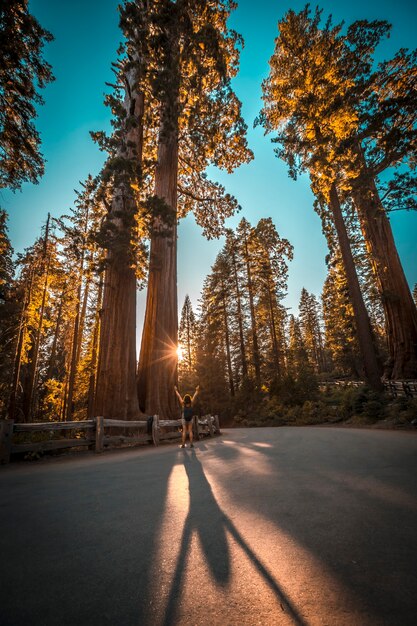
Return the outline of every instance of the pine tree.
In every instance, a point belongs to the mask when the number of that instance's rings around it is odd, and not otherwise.
[[[310,173],[315,193],[323,195],[332,212],[339,233],[343,226],[339,219],[339,207],[348,195],[354,200],[367,246],[371,254],[376,280],[384,308],[392,363],[389,374],[395,376],[410,375],[416,369],[417,317],[395,246],[388,220],[381,203],[375,177],[381,172],[405,160],[412,166],[417,127],[415,92],[412,77],[415,73],[416,55],[402,50],[392,61],[380,65],[377,71],[373,71],[373,55],[376,45],[389,30],[387,22],[354,22],[343,36],[341,24],[333,27],[330,20],[321,28],[321,11],[317,9],[312,17],[308,6],[297,15],[291,10],[280,24],[280,32],[272,59],[270,78],[263,84],[265,105],[261,117],[267,131],[279,129],[275,140],[280,146],[276,152],[289,163],[291,175],[305,169]],[[355,301],[358,333],[362,334],[362,325],[367,324]],[[365,363],[372,342],[363,337]],[[346,268],[352,298],[354,294],[351,270]],[[373,385],[377,387],[377,377],[375,373]]]
[[[181,0],[175,3],[167,2],[156,3],[159,10],[155,17],[155,36],[151,43],[159,72],[152,84],[153,95],[159,111],[157,161],[155,173],[155,202],[166,214],[155,216],[152,226],[147,302],[139,365],[138,386],[140,407],[148,413],[158,413],[167,417],[176,417],[177,405],[173,390],[176,379],[176,346],[178,327],[176,280],[176,232],[178,213],[178,184],[180,176],[181,191],[189,202],[185,202],[182,211],[201,202],[196,214],[197,220],[216,235],[225,215],[237,206],[224,195],[220,187],[205,182],[204,171],[210,162],[229,171],[253,156],[246,148],[245,133],[246,128],[240,114],[240,104],[230,88],[230,79],[237,73],[239,37],[227,28],[226,22],[235,4],[227,0],[208,3],[198,0]],[[213,196],[220,196],[225,200],[220,205],[222,212],[213,211]]]
[[[16,290],[14,287],[14,275],[13,250],[8,236],[7,227],[7,214],[4,210],[0,209],[0,415],[4,417],[7,409],[7,404],[10,382],[10,373],[13,367],[13,350],[19,325],[19,307]]]
[[[28,181],[37,183],[44,170],[44,160],[40,152],[40,138],[33,121],[36,116],[36,106],[42,104],[43,100],[38,90],[44,88],[47,83],[53,80],[51,66],[42,59],[43,48],[46,42],[50,42],[54,38],[47,30],[43,29],[33,15],[29,13],[27,0],[8,0],[0,3],[0,39],[1,43],[0,94],[0,187],[20,188],[23,182]]]
[[[299,315],[301,330],[305,347],[310,361],[313,365],[316,371],[319,372],[323,369],[323,343],[319,315],[318,304],[314,294],[310,294],[304,287],[301,292],[299,307]]]
[[[199,319],[197,331],[196,365],[198,380],[201,386],[200,401],[204,409],[213,414],[223,412],[229,407],[230,397],[230,377],[228,378],[225,347],[225,336],[224,317],[221,306],[222,302],[220,293],[213,295],[213,287],[220,287],[214,275],[210,274],[204,282],[199,309]]]
[[[267,329],[269,337],[262,350],[263,355],[271,354],[272,359],[263,358],[269,369],[268,382],[277,381],[282,377],[285,368],[284,357],[284,327],[285,313],[280,303],[287,293],[288,271],[288,261],[293,258],[293,248],[289,241],[280,237],[273,223],[271,218],[263,218],[258,223],[255,229],[255,243],[252,254],[253,258],[253,271],[254,283],[257,287],[259,293],[258,308],[263,305],[265,313],[263,326]]]
[[[325,349],[331,364],[331,370],[334,376],[352,377],[357,380],[362,378],[363,365],[355,325],[355,319],[350,299],[346,277],[339,251],[334,257],[328,260],[328,273],[323,287],[322,298],[323,317],[325,332]]]
[[[93,137],[108,151],[109,157],[102,174],[103,190],[102,198],[107,205],[108,213],[104,223],[100,240],[106,251],[106,262],[100,332],[94,412],[98,415],[122,419],[134,419],[139,413],[136,380],[136,295],[137,279],[143,273],[145,252],[138,206],[138,195],[142,182],[143,128],[145,110],[144,79],[146,71],[149,22],[143,3],[136,3],[142,9],[135,12],[135,3],[126,2],[121,8],[121,28],[126,37],[124,54],[115,65],[117,82],[114,95],[108,97],[107,101],[114,114],[113,125],[115,129],[111,138],[106,138],[103,133],[92,133]]]
[[[342,47],[339,37],[341,26],[332,27],[330,20],[320,29],[321,12],[317,9],[315,15],[311,18],[308,5],[299,15],[290,10],[280,25],[280,34],[276,41],[276,49],[271,61],[271,73],[263,85],[265,105],[260,118],[268,131],[280,129],[275,140],[282,146],[276,152],[288,163],[291,174],[296,177],[298,171],[308,170],[312,181],[312,188],[318,199],[322,214],[327,206],[336,231],[349,286],[349,291],[355,313],[357,329],[365,366],[365,374],[370,384],[377,389],[381,388],[380,378],[381,374],[368,315],[363,300],[342,213],[342,205],[337,185],[342,168],[338,166],[333,152],[357,129],[357,115],[350,105],[349,92],[353,83],[353,78],[345,75],[347,70],[336,63]],[[383,31],[383,25],[377,23],[370,33]],[[347,58],[346,62],[351,68],[353,61]],[[364,71],[362,63],[357,72]]]
[[[255,287],[253,281],[253,265],[252,254],[255,244],[255,232],[253,228],[244,217],[238,225],[236,232],[237,238],[240,243],[240,253],[243,263],[245,274],[245,285],[249,306],[251,325],[251,337],[252,359],[256,384],[259,390],[261,386],[261,366],[257,323],[255,305]]]
[[[104,216],[104,211],[99,200],[98,187],[98,181],[89,176],[85,183],[81,183],[82,191],[76,193],[75,208],[71,210],[71,214],[62,217],[58,222],[63,235],[60,241],[62,249],[61,253],[65,267],[72,275],[71,283],[73,291],[73,308],[70,314],[72,325],[67,367],[68,379],[65,402],[66,412],[65,419],[71,421],[75,405],[74,400],[74,393],[75,387],[80,391],[80,384],[76,382],[82,351],[83,337],[89,297],[93,279],[93,273],[97,271],[98,255],[96,239],[101,221]],[[57,327],[60,321],[60,308],[58,312]]]
[[[185,298],[181,313],[178,342],[182,353],[182,356],[180,364],[182,369],[189,373],[191,373],[195,367],[195,345],[196,319],[192,307],[191,301],[187,293]]]
[[[228,229],[226,233],[226,241],[224,249],[225,255],[229,259],[231,271],[230,276],[230,292],[232,301],[235,302],[236,310],[236,323],[238,335],[239,357],[239,361],[241,369],[242,379],[246,380],[248,376],[248,370],[247,353],[245,337],[246,333],[246,317],[243,305],[243,286],[241,283],[242,260],[239,255],[239,248],[237,238],[232,230]]]

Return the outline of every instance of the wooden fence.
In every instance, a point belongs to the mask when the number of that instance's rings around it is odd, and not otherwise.
[[[417,381],[384,381],[384,391],[394,398],[399,397],[406,397],[413,398],[417,397]],[[343,380],[332,381],[320,382],[319,385],[320,389],[332,388],[332,386],[341,387],[360,387],[365,385],[365,381]]]
[[[135,444],[148,442],[155,445],[159,445],[160,441],[181,438],[182,420],[162,420],[156,415],[147,420],[135,421],[126,421],[99,417],[84,421],[31,423],[27,424],[16,423],[12,420],[0,420],[0,464],[9,463],[11,455],[22,453],[36,453],[60,449],[80,447],[88,447],[98,453],[102,452],[104,448],[120,444]],[[203,417],[194,417],[193,426],[194,436],[197,440],[204,435],[213,436],[220,433],[219,420],[218,416],[207,415]],[[18,443],[14,441],[14,435],[20,433],[35,433],[42,432],[47,435],[43,441]],[[70,437],[55,438],[63,431],[69,431]],[[122,429],[124,434],[114,434],[114,429]],[[106,435],[105,430],[111,428],[112,433]],[[134,432],[126,435],[126,431]]]

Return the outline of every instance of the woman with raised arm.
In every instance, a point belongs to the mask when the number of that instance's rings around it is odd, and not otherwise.
[[[194,447],[193,444],[193,434],[192,430],[193,420],[193,406],[196,398],[199,392],[199,386],[196,387],[194,395],[191,397],[189,394],[185,394],[183,398],[181,396],[176,386],[175,385],[174,389],[182,408],[182,441],[181,448],[185,448],[185,444],[187,432],[189,437],[190,444],[190,448]]]

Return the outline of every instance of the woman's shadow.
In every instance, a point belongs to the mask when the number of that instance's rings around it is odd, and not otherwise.
[[[291,617],[297,626],[303,626],[304,622],[274,578],[251,549],[232,522],[219,506],[214,496],[209,482],[206,477],[201,464],[194,450],[184,455],[184,466],[189,480],[189,511],[184,525],[179,552],[164,617],[164,625],[168,626],[176,623],[177,611],[183,585],[183,580],[192,537],[194,532],[198,535],[205,559],[212,575],[217,584],[227,587],[231,577],[231,565],[230,552],[227,537],[228,531],[274,593],[276,597],[281,610]]]

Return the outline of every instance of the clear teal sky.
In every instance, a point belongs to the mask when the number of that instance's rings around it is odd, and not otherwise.
[[[118,28],[117,0],[29,0],[30,9],[44,27],[53,33],[55,41],[47,46],[45,57],[52,65],[57,80],[44,91],[46,103],[40,110],[37,124],[42,136],[44,154],[47,160],[45,175],[39,185],[24,185],[22,191],[15,194],[6,191],[0,192],[0,204],[9,214],[9,233],[16,252],[32,244],[49,212],[56,217],[67,211],[74,201],[74,191],[89,173],[96,175],[105,159],[89,137],[89,130],[110,130],[109,111],[103,104],[105,81],[113,82],[110,66],[121,38]],[[228,225],[234,227],[243,215],[254,225],[261,217],[272,217],[281,236],[290,240],[294,247],[294,259],[290,267],[289,293],[285,304],[296,311],[302,286],[319,297],[325,276],[324,258],[327,252],[319,221],[312,208],[312,196],[306,178],[295,182],[288,178],[285,165],[276,159],[269,138],[263,136],[261,128],[253,129],[253,121],[261,107],[261,80],[268,75],[268,61],[273,51],[278,21],[288,9],[301,10],[306,2],[285,2],[278,0],[240,0],[230,25],[243,35],[246,44],[241,58],[241,71],[235,82],[235,89],[243,104],[243,114],[247,122],[249,143],[255,154],[255,160],[230,176],[214,170],[209,173],[224,184],[229,192],[235,195],[242,206],[242,212],[230,220]],[[401,47],[416,47],[417,5],[413,0],[367,0],[340,0],[336,4],[327,0],[320,4],[326,16],[331,12],[337,22],[343,19],[348,23],[357,19],[385,19],[393,24],[392,36],[379,50],[380,58],[388,57]],[[224,241],[206,241],[190,216],[181,223],[179,231],[178,278],[179,306],[188,292],[196,307],[202,283]],[[416,242],[417,236],[417,213],[399,212],[392,215],[391,220],[398,249],[411,287],[417,282]],[[144,297],[139,295],[138,335],[143,317]]]

